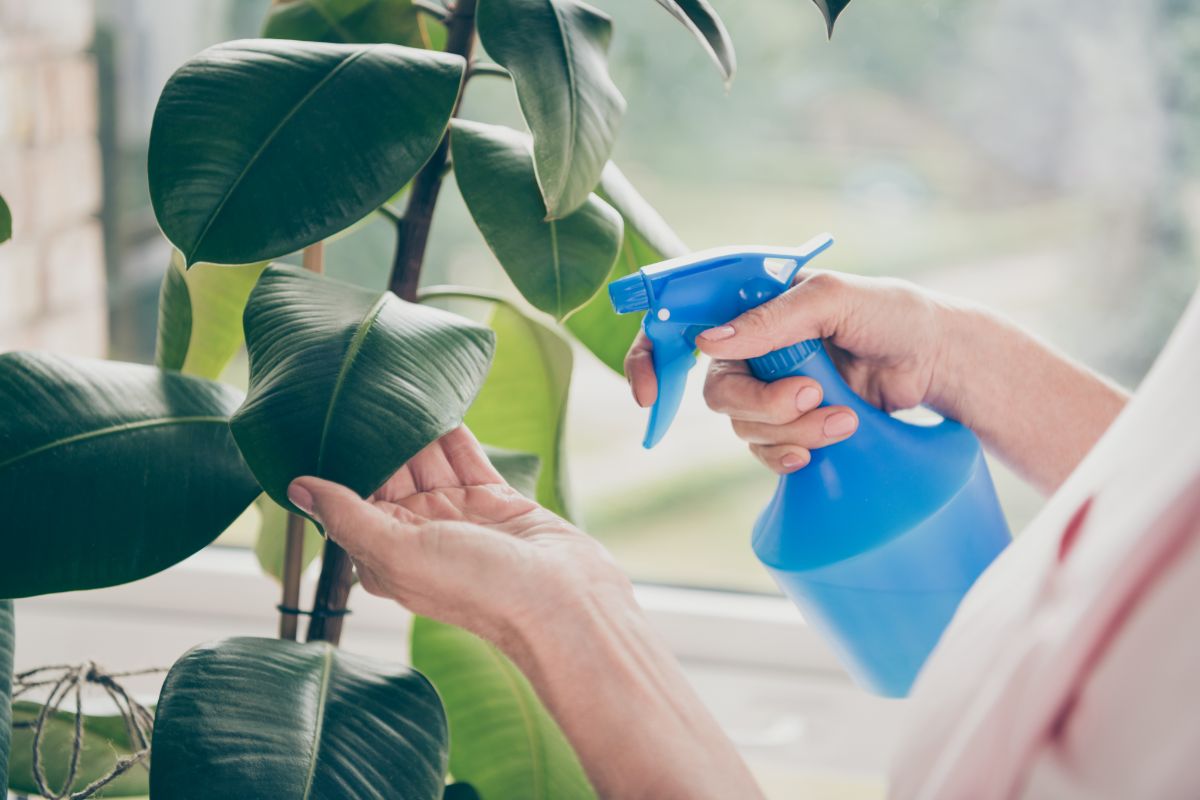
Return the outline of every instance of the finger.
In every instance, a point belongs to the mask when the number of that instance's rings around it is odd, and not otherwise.
[[[738,437],[753,445],[788,445],[806,449],[817,449],[845,440],[856,430],[859,421],[853,411],[843,406],[830,406],[814,410],[787,424],[777,425],[735,418],[732,422],[735,433]]]
[[[800,376],[786,378],[769,383],[763,382],[751,375],[745,361],[714,360],[710,366],[704,389],[705,401],[712,410],[735,418],[779,425],[795,420],[802,414],[816,408],[822,400],[822,389],[814,379]]]
[[[458,477],[442,447],[440,439],[431,443],[411,458],[407,465],[412,475],[416,491],[421,492],[458,484]]]
[[[470,430],[465,426],[461,426],[442,437],[440,444],[449,464],[458,478],[460,485],[469,486],[505,483],[504,479],[491,463],[479,442]]]
[[[291,502],[319,523],[327,535],[356,557],[369,553],[378,548],[382,540],[394,538],[400,525],[395,519],[361,498],[351,489],[330,481],[308,476],[293,480],[288,489],[288,496]]]
[[[653,405],[657,398],[657,379],[654,371],[651,342],[644,332],[639,331],[624,361],[625,374],[630,385],[636,404],[643,408]]]
[[[748,311],[727,324],[702,332],[697,339],[697,344],[703,352],[715,358],[742,359],[760,356],[777,349],[808,339],[827,338],[833,335],[844,315],[847,294],[845,280],[831,273],[815,273],[778,297]]]
[[[751,445],[750,449],[755,456],[771,470],[779,474],[789,474],[809,465],[812,456],[808,450],[791,445]]]

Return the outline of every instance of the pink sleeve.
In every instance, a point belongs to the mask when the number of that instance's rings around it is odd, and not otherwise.
[[[1200,397],[1200,300],[1194,299],[1165,351],[1129,406],[1042,513],[975,585],[920,677],[913,698],[913,732],[894,766],[891,792],[898,798],[1200,797],[1200,630],[1200,429],[1195,398]]]

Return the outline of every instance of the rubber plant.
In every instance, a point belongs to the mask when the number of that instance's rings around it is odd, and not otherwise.
[[[193,56],[166,83],[153,118],[149,152],[149,190],[158,221],[175,254],[162,283],[156,366],[85,360],[35,352],[0,354],[0,503],[6,510],[0,598],[116,586],[161,571],[211,543],[253,503],[260,507],[259,559],[282,582],[280,639],[234,638],[196,647],[170,668],[157,704],[151,758],[101,790],[105,796],[327,798],[573,798],[593,793],[571,748],[519,672],[492,647],[464,632],[424,619],[413,623],[413,668],[361,658],[337,648],[353,576],[350,561],[287,501],[286,486],[296,475],[321,475],[367,495],[425,445],[467,420],[513,483],[562,515],[572,515],[561,448],[574,338],[616,371],[637,326],[609,312],[603,285],[642,266],[684,252],[679,240],[609,159],[626,104],[606,69],[612,22],[601,10],[573,0],[275,0],[258,39],[222,43]],[[421,273],[440,188],[450,174],[513,291],[499,296],[468,287],[423,287]],[[61,711],[22,700],[16,719],[44,718],[47,729],[33,763],[64,763],[77,737],[84,751],[70,772],[50,770],[61,796],[78,797],[134,745],[113,717],[83,717],[77,728]],[[395,223],[396,245],[387,290],[334,281],[322,274],[323,244],[375,213]],[[14,631],[11,602],[0,599],[0,778],[19,791],[31,791],[28,725],[19,725],[10,760],[9,707]],[[730,37],[707,0],[657,0],[698,40],[728,84],[736,66]],[[463,88],[482,75],[511,80],[527,131],[459,117]],[[320,571],[304,643],[297,642],[300,573],[319,553]],[[247,394],[218,381],[243,343],[250,357]],[[450,299],[491,309],[487,326],[437,307]],[[847,0],[815,0],[831,26]],[[8,236],[8,209],[0,201],[0,239]],[[300,252],[303,267],[277,262]]]

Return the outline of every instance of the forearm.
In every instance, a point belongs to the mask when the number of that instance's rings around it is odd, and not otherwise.
[[[519,632],[505,649],[529,679],[570,740],[600,797],[617,799],[694,800],[762,797],[760,791],[732,744],[692,690],[676,659],[650,631],[647,620],[632,599],[611,595],[580,597],[561,604],[558,611]]]
[[[1056,351],[1004,319],[979,308],[967,306],[946,307],[945,349],[939,361],[937,384],[931,405],[964,423],[978,434],[986,446],[1033,484],[1048,493],[1056,490],[1113,421],[1129,398],[1126,391]]]

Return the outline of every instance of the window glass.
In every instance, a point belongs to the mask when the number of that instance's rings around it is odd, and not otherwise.
[[[1132,387],[1143,376],[1198,280],[1192,240],[1200,210],[1196,177],[1197,93],[1193,76],[1200,57],[1200,13],[1181,0],[1142,4],[1115,0],[1049,4],[1032,0],[925,0],[851,3],[829,43],[816,10],[794,0],[718,1],[737,46],[739,73],[728,91],[688,33],[650,0],[594,0],[615,18],[612,71],[629,104],[614,158],[693,249],[740,243],[795,245],[824,230],[838,240],[818,266],[868,275],[894,275],[989,304],[1086,362]],[[749,549],[749,529],[775,483],[734,438],[726,421],[705,410],[699,392],[704,366],[698,365],[678,420],[664,443],[649,453],[639,447],[646,414],[632,405],[624,381],[580,349],[571,397],[567,442],[574,494],[588,530],[603,539],[638,579],[769,592],[773,590]],[[150,119],[158,92],[171,71],[190,54],[216,41],[255,34],[266,0],[101,0],[101,54],[107,187],[105,217],[113,292],[114,357],[150,360],[157,288],[167,255],[148,208],[144,162]],[[427,282],[473,283],[511,292],[448,179],[439,207],[425,272]],[[385,283],[393,240],[390,224],[380,218],[330,248],[330,272],[376,286]],[[520,125],[511,86],[505,80],[473,81],[464,105],[468,115]],[[1013,527],[1018,530],[1041,505],[1037,495],[1001,467],[995,475]]]

